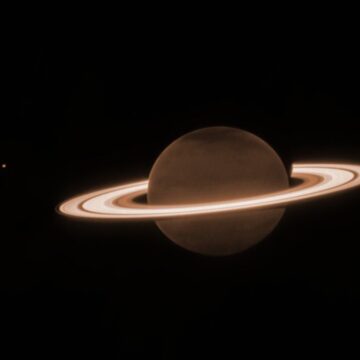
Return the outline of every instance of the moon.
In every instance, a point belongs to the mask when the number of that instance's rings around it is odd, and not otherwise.
[[[283,190],[289,188],[289,177],[282,161],[274,150],[260,138],[244,130],[227,127],[210,127],[191,132],[179,138],[168,146],[156,160],[150,172],[147,198],[150,205],[178,205],[222,201],[261,195]],[[284,213],[284,208],[270,208],[272,209],[251,210],[240,213],[218,214],[160,220],[156,222],[160,230],[172,241],[179,246],[196,253],[213,256],[221,256],[239,253],[260,242],[275,228]]]

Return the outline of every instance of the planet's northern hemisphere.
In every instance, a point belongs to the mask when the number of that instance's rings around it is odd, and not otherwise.
[[[194,131],[181,137],[169,145],[160,155],[151,169],[147,196],[149,205],[161,205],[209,203],[230,200],[237,198],[247,198],[285,190],[289,187],[289,177],[282,161],[275,151],[263,140],[247,131],[228,127],[210,127]],[[160,220],[157,224],[161,231],[176,244],[190,251],[208,255],[228,255],[241,252],[263,240],[276,226],[284,213],[284,208],[274,207],[275,208],[260,209],[237,213],[216,214]]]

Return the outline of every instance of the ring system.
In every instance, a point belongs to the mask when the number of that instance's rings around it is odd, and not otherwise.
[[[291,178],[300,180],[300,183],[286,190],[249,198],[241,198],[228,201],[183,205],[159,206],[136,203],[136,198],[147,193],[148,185],[147,180],[132,183],[99,190],[75,197],[61,204],[58,209],[60,213],[70,216],[95,219],[152,220],[219,213],[230,212],[289,205],[296,202],[311,199],[349,189],[360,185],[360,165],[348,164],[293,164]]]

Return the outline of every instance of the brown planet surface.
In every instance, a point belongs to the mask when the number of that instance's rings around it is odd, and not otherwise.
[[[258,196],[285,189],[289,187],[289,178],[283,162],[277,154],[268,144],[258,137],[246,131],[228,127],[210,127],[194,131],[181,137],[169,145],[160,155],[152,167],[149,178],[148,203],[154,205],[176,205],[213,202]],[[201,254],[217,256],[239,253],[260,242],[273,230],[283,215],[285,210],[281,208],[273,208],[226,214],[202,215],[157,221],[158,227],[168,238],[178,245],[188,250]]]

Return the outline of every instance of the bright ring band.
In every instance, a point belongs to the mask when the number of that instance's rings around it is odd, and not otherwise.
[[[66,215],[85,218],[102,219],[112,219],[137,220],[149,219],[153,220],[189,216],[239,211],[288,205],[300,201],[311,199],[349,189],[360,185],[360,165],[340,164],[293,164],[291,178],[301,180],[299,185],[294,186],[286,190],[249,198],[236,199],[228,201],[182,205],[159,206],[135,203],[135,198],[146,193],[148,188],[148,180],[118,186],[84,194],[68,200],[59,206],[59,212]]]

